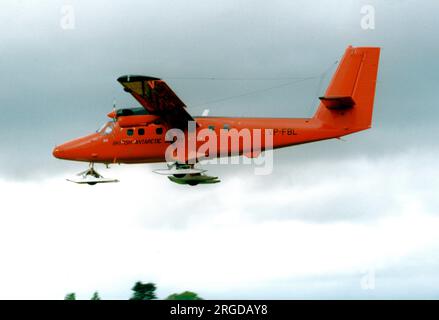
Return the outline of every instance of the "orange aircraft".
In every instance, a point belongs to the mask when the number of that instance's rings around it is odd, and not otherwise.
[[[167,85],[162,79],[145,76],[123,76],[117,79],[127,91],[143,106],[138,108],[112,110],[108,115],[111,120],[95,133],[76,139],[55,147],[52,154],[57,158],[91,163],[89,169],[79,174],[80,178],[69,180],[78,183],[86,183],[92,185],[98,183],[117,182],[117,179],[104,179],[94,168],[94,163],[112,164],[117,163],[145,163],[168,162],[168,169],[156,171],[167,175],[171,181],[181,184],[195,185],[219,182],[218,178],[208,176],[201,170],[193,166],[198,162],[197,153],[204,141],[195,140],[196,151],[195,155],[188,150],[179,154],[172,153],[174,162],[169,162],[166,156],[167,149],[176,139],[169,141],[167,134],[174,129],[179,129],[188,141],[192,133],[208,129],[218,137],[218,150],[215,154],[203,153],[204,158],[212,158],[236,155],[244,155],[250,157],[257,157],[261,151],[340,137],[370,128],[371,124],[380,51],[379,47],[350,47],[346,50],[333,77],[312,118],[257,118],[211,117],[207,116],[193,117],[187,112],[185,105]],[[239,130],[246,129],[253,133],[260,129],[270,133],[271,140],[269,144],[266,136],[262,138],[259,151],[241,141],[233,146],[227,144],[226,151],[220,143],[220,136],[234,129]]]

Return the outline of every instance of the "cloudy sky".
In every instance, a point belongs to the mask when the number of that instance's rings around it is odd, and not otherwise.
[[[106,299],[126,299],[135,280],[156,282],[159,297],[186,290],[197,291],[203,298],[439,298],[439,188],[437,102],[439,46],[437,42],[437,1],[388,0],[283,1],[151,1],[30,1],[4,0],[0,6],[0,105],[2,124],[0,128],[0,298],[57,299],[74,290],[79,298],[88,299],[96,289]],[[348,45],[382,47],[373,129],[338,140],[322,142],[275,151],[273,174],[258,177],[251,166],[208,166],[210,172],[221,176],[222,184],[193,187],[175,185],[150,171],[164,165],[128,165],[101,170],[105,176],[120,178],[121,183],[91,187],[69,184],[65,178],[84,169],[84,164],[56,160],[50,153],[56,144],[93,131],[103,123],[115,99],[119,108],[137,105],[115,80],[122,74],[142,74],[163,77],[196,116],[209,109],[211,115],[238,116],[303,117],[311,116],[337,62]],[[362,7],[371,4],[375,10],[375,29],[366,30],[361,27]],[[313,79],[267,91],[263,89],[283,84],[289,77],[309,77]],[[275,80],[213,81],[194,78],[279,78]],[[65,28],[66,8],[74,13],[74,24]],[[221,99],[257,90],[261,92],[232,99]]]

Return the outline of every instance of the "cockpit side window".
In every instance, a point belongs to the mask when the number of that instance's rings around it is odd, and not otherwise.
[[[113,127],[114,126],[110,125],[108,126],[104,129],[104,133],[107,135],[111,133],[113,131]]]
[[[109,123],[105,123],[95,131],[97,132],[95,133],[99,133],[103,131],[101,130],[105,130],[104,129],[107,125]]]
[[[110,135],[108,134],[112,133],[114,126],[114,122],[112,122],[110,121],[103,125],[97,132],[103,135]]]

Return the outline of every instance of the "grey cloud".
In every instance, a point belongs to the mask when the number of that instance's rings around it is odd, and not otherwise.
[[[436,23],[433,2],[424,2],[422,6],[412,1],[367,1],[376,7],[376,29],[368,32],[360,28],[360,8],[366,1],[319,3],[279,1],[271,2],[238,1],[208,2],[197,1],[181,3],[170,1],[144,2],[132,0],[107,2],[75,1],[76,29],[69,31],[60,29],[61,3],[52,0],[38,7],[30,1],[8,2],[1,15],[5,22],[0,30],[2,61],[0,100],[3,123],[1,129],[2,167],[1,174],[11,177],[33,177],[72,166],[51,158],[51,149],[55,144],[92,131],[104,121],[114,99],[122,106],[133,106],[137,103],[122,90],[115,80],[121,74],[133,73],[148,74],[164,77],[187,104],[192,114],[199,114],[208,107],[213,115],[246,116],[312,116],[318,97],[329,80],[329,75],[318,93],[318,78],[270,91],[213,104],[204,104],[210,101],[276,85],[279,81],[262,82],[254,81],[200,81],[175,79],[179,77],[201,76],[232,77],[274,77],[319,75],[338,59],[347,45],[375,45],[383,47],[374,117],[374,129],[356,136],[353,144],[343,149],[345,156],[361,153],[380,154],[420,143],[434,147],[437,130],[434,120],[437,116],[435,92],[438,82],[434,69],[439,49],[435,41]],[[309,156],[339,156],[340,145],[321,142],[318,147],[300,147],[304,155],[297,151],[278,152],[282,163],[290,163],[290,158],[306,160]],[[32,171],[21,170],[26,164]]]

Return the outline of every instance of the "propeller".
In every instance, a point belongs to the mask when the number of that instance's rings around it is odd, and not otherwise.
[[[112,112],[108,113],[107,116],[113,119],[113,122],[116,122],[117,120],[117,114],[116,105],[116,101],[117,100],[113,99],[113,105]]]
[[[116,108],[116,100],[114,97],[113,102],[113,113],[114,115],[113,122],[116,122],[116,117],[117,119],[116,114],[117,116],[116,111],[117,113]]]

